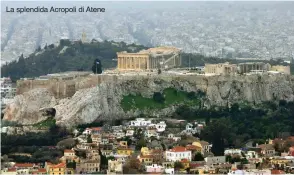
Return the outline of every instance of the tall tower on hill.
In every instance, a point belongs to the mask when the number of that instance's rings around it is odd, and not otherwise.
[[[85,31],[83,31],[81,40],[83,44],[84,43],[86,42],[86,35]]]

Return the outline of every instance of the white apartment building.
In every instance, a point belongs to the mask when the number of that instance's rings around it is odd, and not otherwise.
[[[226,149],[224,152],[225,155],[242,155],[242,150],[238,149]]]
[[[192,155],[191,151],[187,150],[185,147],[179,146],[178,146],[174,147],[174,148],[167,151],[165,151],[165,156],[167,161],[173,161],[171,162],[181,161],[182,159],[186,159],[190,161],[191,161],[192,157]]]
[[[226,163],[226,157],[224,156],[217,156],[213,157],[207,157],[204,159],[206,163],[206,165],[210,166],[213,165]]]
[[[151,121],[150,120],[146,120],[143,118],[138,118],[135,120],[130,121],[130,125],[129,123],[130,126],[140,127],[147,126],[151,124]]]
[[[160,121],[160,122],[155,125],[155,126],[157,130],[157,132],[161,132],[165,131],[166,125],[167,124],[163,121]]]

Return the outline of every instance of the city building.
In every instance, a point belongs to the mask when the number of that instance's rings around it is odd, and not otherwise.
[[[153,164],[149,166],[146,166],[146,172],[149,173],[160,173],[164,171],[164,168],[162,166],[155,164]]]
[[[99,172],[100,170],[100,162],[99,158],[98,160],[92,160],[84,159],[86,160],[81,160],[81,161],[78,165],[77,163],[77,168],[78,172],[88,173]]]
[[[165,151],[165,156],[167,161],[173,161],[171,162],[180,161],[183,159],[186,159],[190,161],[191,161],[192,157],[192,153],[189,149],[188,151],[185,147],[179,146],[177,146],[172,149]]]
[[[147,126],[150,124],[151,124],[151,120],[146,120],[143,118],[138,118],[135,120],[130,121],[130,126],[140,127]]]
[[[75,151],[71,149],[65,149],[64,152],[64,156],[60,158],[60,161],[64,163],[69,162],[74,162],[72,161],[76,162],[79,162],[79,157],[75,155]]]
[[[107,174],[122,174],[123,172],[123,163],[119,161],[115,160],[108,160],[108,167]]]
[[[66,163],[53,164],[48,162],[45,163],[45,168],[47,172],[47,174],[52,175],[62,175],[66,174]]]
[[[167,69],[181,66],[181,62],[180,49],[173,47],[158,47],[156,48],[151,48],[147,50],[143,50],[137,53],[118,52],[117,54],[118,62],[118,70],[128,70],[143,71],[155,69]]]
[[[258,146],[260,147],[258,148],[261,148],[261,154],[266,157],[271,157],[275,156],[275,150],[273,145],[269,144],[263,144]]]
[[[211,165],[215,165],[219,164],[226,163],[226,157],[224,156],[220,156],[210,157],[211,156],[204,158],[204,159],[206,163],[206,165],[211,166]]]

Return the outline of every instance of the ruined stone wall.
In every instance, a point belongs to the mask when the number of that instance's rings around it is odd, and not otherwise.
[[[46,80],[21,80],[17,82],[17,94],[21,94],[28,91],[32,89],[41,88],[45,88],[54,94],[55,98],[62,99],[60,98],[72,97],[76,91],[97,86],[103,82],[108,83],[116,83],[123,82],[131,80],[136,81],[140,81],[145,79],[147,81],[159,80],[163,80],[167,82],[179,82],[183,81],[192,84],[197,84],[197,87],[205,92],[206,92],[208,87],[212,87],[223,82],[239,82],[247,83],[249,82],[253,85],[257,83],[260,83],[260,79],[262,78],[262,84],[269,84],[274,79],[279,79],[278,74],[274,77],[267,75],[263,75],[260,77],[255,75],[251,76],[247,75],[229,75],[225,76],[221,75],[210,76],[198,75],[169,75],[165,74],[157,75],[115,75],[106,74],[102,75],[90,75],[86,77],[80,77],[73,80],[58,80],[54,79]],[[289,75],[287,76],[282,76],[280,77],[286,81],[294,82],[294,76]]]

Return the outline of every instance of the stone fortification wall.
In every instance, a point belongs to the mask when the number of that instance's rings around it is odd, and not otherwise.
[[[59,99],[73,96],[75,92],[79,90],[99,86],[102,82],[107,83],[114,83],[114,84],[132,80],[134,81],[151,80],[163,80],[170,83],[175,82],[184,82],[190,84],[197,85],[197,88],[202,90],[205,92],[209,91],[209,88],[214,88],[216,85],[221,86],[231,86],[235,84],[250,84],[251,87],[237,87],[240,88],[255,88],[256,84],[261,85],[269,85],[274,81],[283,79],[286,82],[293,82],[294,76],[286,75],[274,75],[276,76],[264,75],[260,76],[254,75],[231,75],[224,76],[218,75],[214,76],[194,75],[168,75],[164,74],[158,75],[153,74],[145,75],[119,75],[103,74],[101,75],[90,75],[86,77],[80,77],[73,80],[59,80],[55,79],[45,80],[21,80],[17,82],[17,94],[22,94],[30,90],[38,88],[45,88],[53,94],[55,98]]]

